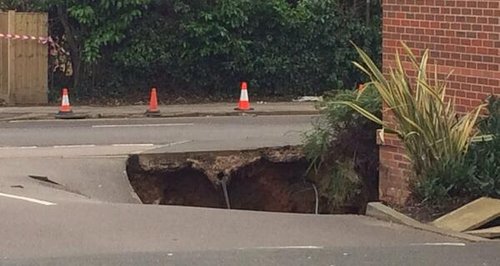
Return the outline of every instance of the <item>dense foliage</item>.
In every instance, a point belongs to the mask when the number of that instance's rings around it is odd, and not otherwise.
[[[371,6],[366,6],[366,1],[328,0],[107,0],[87,1],[80,0],[8,0],[0,8],[16,8],[20,10],[47,10],[51,16],[50,32],[70,53],[72,68],[69,78],[62,73],[54,75],[54,88],[72,82],[81,94],[103,94],[128,92],[134,89],[155,85],[180,91],[192,90],[209,95],[238,93],[234,90],[240,80],[249,81],[254,93],[279,95],[302,94],[316,94],[326,90],[353,86],[360,78],[350,62],[356,57],[356,53],[349,41],[355,42],[376,58],[380,58],[380,3],[373,0]]]

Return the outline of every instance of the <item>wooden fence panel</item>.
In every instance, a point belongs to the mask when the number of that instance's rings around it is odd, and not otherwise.
[[[33,40],[21,40],[2,40],[2,67],[1,72],[7,76],[7,84],[0,89],[0,96],[3,94],[9,104],[43,104],[48,102],[48,46]],[[29,13],[8,11],[7,16],[7,30],[0,28],[0,32],[14,34],[46,37],[48,34],[48,15],[45,13]],[[0,13],[0,19],[4,18],[6,13]],[[0,23],[2,26],[6,23]],[[4,69],[5,65],[7,69]]]

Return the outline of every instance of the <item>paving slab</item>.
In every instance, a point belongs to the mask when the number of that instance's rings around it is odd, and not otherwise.
[[[497,227],[494,227],[483,229],[468,231],[465,233],[470,234],[476,236],[493,239],[494,238],[500,238],[500,226],[495,226]]]
[[[433,225],[440,228],[447,229],[459,232],[474,230],[491,221],[500,217],[500,200],[491,198],[482,197],[451,212],[439,218],[432,222]]]
[[[438,228],[434,226],[427,224],[422,223],[407,216],[379,202],[371,202],[367,204],[366,215],[383,221],[400,224],[421,230],[435,233],[441,235],[455,238],[465,240],[472,242],[478,242],[487,240],[488,239],[476,236],[450,230],[446,229]]]

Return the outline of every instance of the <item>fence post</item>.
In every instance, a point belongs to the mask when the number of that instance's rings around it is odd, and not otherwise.
[[[14,87],[14,69],[13,65],[15,56],[13,41],[9,38],[7,41],[7,98],[6,100],[8,104],[12,103],[12,91]],[[7,16],[7,33],[14,34],[15,30],[15,11],[8,11]]]

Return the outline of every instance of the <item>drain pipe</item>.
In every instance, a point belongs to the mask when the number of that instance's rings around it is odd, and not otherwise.
[[[319,197],[317,188],[315,184],[311,182],[310,184],[311,184],[315,192],[315,213],[316,215],[319,214]]]
[[[223,192],[227,208],[227,209],[231,209],[229,196],[228,194],[227,187],[227,183],[228,179],[226,175],[224,175],[218,182],[222,187]]]
[[[315,183],[307,179],[307,174],[311,169],[312,164],[307,171],[307,172],[302,178],[304,183],[308,183],[311,184],[312,188],[314,189],[315,195],[315,210],[314,214],[318,215],[319,213],[319,194],[316,186]]]

